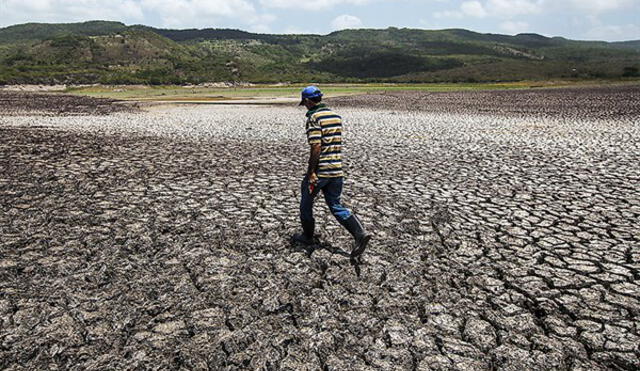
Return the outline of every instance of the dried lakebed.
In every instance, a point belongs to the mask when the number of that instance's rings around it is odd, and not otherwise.
[[[637,117],[515,117],[506,115],[380,110],[343,106],[340,111],[346,119],[347,165],[345,199],[375,236],[361,264],[353,267],[342,252],[349,251],[351,241],[318,200],[316,211],[323,244],[311,254],[289,244],[289,235],[296,230],[300,179],[306,158],[301,110],[287,107],[189,106],[156,108],[144,113],[116,113],[109,116],[0,116],[0,369],[168,369],[401,369],[637,369],[640,365],[638,314],[640,310],[639,262],[640,178],[640,134]]]

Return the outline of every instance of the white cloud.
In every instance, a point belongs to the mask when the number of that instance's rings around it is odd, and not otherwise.
[[[545,9],[545,4],[547,0],[486,0],[482,2],[478,0],[463,1],[457,10],[440,11],[434,13],[434,17],[440,19],[460,19],[466,17],[473,17],[477,18],[494,17],[505,19],[509,19],[519,15],[530,15],[542,13]],[[613,0],[616,1],[628,1],[626,0]]]
[[[296,9],[314,10],[315,9],[326,9],[331,8],[337,5],[343,5],[347,4],[356,5],[362,5],[370,3],[377,0],[319,0],[311,1],[289,0],[260,0],[260,4],[264,7],[269,8]]]
[[[495,17],[505,19],[509,19],[519,15],[531,15],[543,12],[545,0],[487,0],[483,2],[476,0],[463,1],[457,10],[450,10],[435,12],[434,17],[438,19],[459,19],[467,17],[483,18],[490,17]],[[617,0],[620,1],[627,1],[625,0]]]
[[[254,13],[255,9],[250,1],[242,0],[141,0],[140,3],[146,10],[157,11],[167,16],[180,17],[184,14],[199,16],[232,16],[242,14]]]
[[[341,15],[335,18],[331,23],[332,29],[337,30],[357,28],[362,26],[362,22],[360,18],[350,15]]]
[[[167,27],[220,27],[228,25],[266,31],[275,18],[272,14],[259,14],[254,5],[255,0],[91,0],[0,0],[0,25],[5,25],[28,22],[65,22],[84,21],[97,19],[122,21],[126,23],[139,23],[147,21],[147,23]]]
[[[236,18],[246,21],[242,23],[253,24],[259,22],[257,13],[252,3],[246,0],[141,0],[140,3],[146,12],[157,15],[162,21],[163,25],[169,27],[216,27],[221,18]]]
[[[500,24],[500,28],[510,34],[514,34],[523,33],[529,31],[529,24],[525,22],[521,21],[505,21]]]
[[[438,19],[460,19],[464,18],[464,14],[462,12],[458,11],[440,11],[434,13],[434,17]]]
[[[6,25],[29,22],[63,22],[84,21],[98,19],[108,19],[135,22],[143,19],[144,13],[139,2],[131,0],[112,0],[107,3],[100,0],[81,0],[77,1],[67,0],[0,0],[0,25]]]
[[[259,14],[251,17],[247,20],[249,25],[247,31],[251,32],[260,33],[272,33],[271,24],[277,20],[277,16],[270,14]]]
[[[336,29],[363,26],[360,18],[378,16],[377,25],[386,24],[399,27],[410,26],[413,18],[422,16],[429,21],[419,21],[432,27],[445,26],[455,26],[488,31],[522,32],[525,28],[533,32],[544,32],[550,29],[567,29],[566,33],[592,38],[638,38],[636,30],[640,25],[632,15],[640,9],[640,0],[318,0],[314,2],[294,0],[0,0],[0,27],[27,22],[75,22],[99,19],[121,21],[128,24],[139,23],[155,26],[174,28],[232,27],[258,32],[274,32],[290,31],[326,33],[329,27]],[[387,10],[395,4],[403,4],[398,9],[398,14]],[[350,13],[333,19],[337,14]],[[520,19],[531,23],[527,26]],[[308,23],[306,17],[314,17]],[[557,25],[558,21],[569,23]]]
[[[611,41],[640,40],[640,26],[636,24],[627,24],[625,25],[604,25],[593,28],[586,33],[587,38],[590,39]]]
[[[466,1],[461,4],[460,9],[462,13],[469,16],[481,18],[486,17],[487,13],[482,4],[478,1]]]
[[[603,12],[623,9],[628,8],[634,5],[638,5],[637,0],[569,0],[569,5],[574,8],[584,11],[588,13],[599,13]]]
[[[519,15],[529,15],[541,13],[544,9],[544,4],[545,0],[488,0],[487,4],[485,7],[491,15],[507,18]]]

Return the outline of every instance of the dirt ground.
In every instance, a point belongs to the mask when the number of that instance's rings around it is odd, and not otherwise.
[[[0,90],[0,115],[5,116],[22,116],[26,115],[35,116],[45,116],[84,115],[103,115],[118,112],[133,112],[137,111],[137,105],[108,99],[102,99],[64,94],[53,94],[39,93],[24,91],[16,91]]]
[[[352,242],[318,199],[315,210],[322,242],[313,252],[290,244],[289,235],[297,230],[299,186],[307,155],[301,109],[296,107],[200,106],[163,107],[141,112],[38,114],[0,105],[0,369],[112,369],[429,370],[639,369],[640,247],[640,161],[640,111],[628,109],[640,101],[640,87],[599,90],[543,91],[530,92],[446,93],[425,96],[415,92],[380,95],[374,108],[353,97],[333,101],[345,119],[347,171],[344,199],[375,237],[360,264],[352,265],[346,255]]]
[[[545,88],[524,90],[480,91],[455,92],[443,93],[435,92],[391,91],[386,93],[352,96],[331,99],[336,106],[357,107],[378,107],[387,109],[470,114],[490,114],[507,115],[526,118],[534,117],[559,118],[619,119],[623,117],[637,117],[640,110],[640,102],[636,99],[640,93],[640,85],[627,85],[625,86],[577,87],[569,88]]]

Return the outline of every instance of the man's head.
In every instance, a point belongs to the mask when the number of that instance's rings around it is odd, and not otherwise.
[[[301,101],[299,105],[304,105],[308,109],[312,108],[321,102],[323,94],[318,87],[314,86],[308,86],[302,90],[301,97],[302,97]]]

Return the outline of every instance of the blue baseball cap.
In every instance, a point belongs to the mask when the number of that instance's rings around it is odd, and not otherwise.
[[[313,98],[322,97],[323,95],[319,88],[315,86],[311,85],[303,89],[301,93],[301,97],[302,97],[301,101],[299,105],[303,105],[305,99]]]

